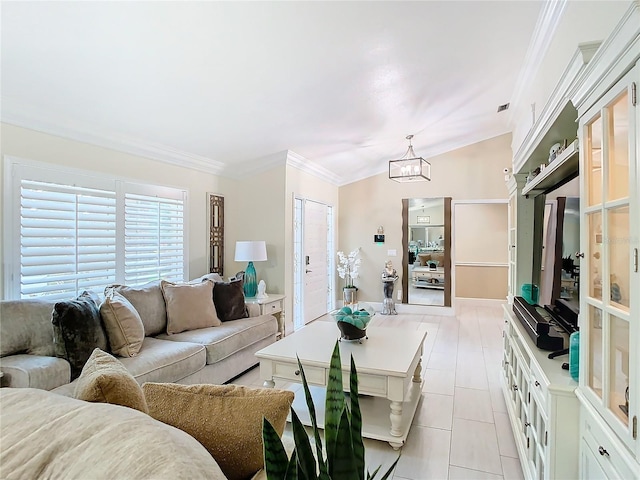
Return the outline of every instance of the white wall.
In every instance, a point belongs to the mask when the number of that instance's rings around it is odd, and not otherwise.
[[[432,165],[432,182],[400,183],[390,180],[385,173],[343,186],[339,189],[339,231],[338,250],[349,251],[361,246],[362,265],[359,278],[355,283],[360,288],[358,300],[378,302],[383,298],[380,276],[388,257],[400,274],[402,269],[402,198],[413,198],[451,197],[455,200],[496,199],[506,199],[508,195],[504,181],[503,168],[510,166],[512,155],[510,146],[511,136],[507,134],[428,159]],[[373,244],[373,236],[381,224],[385,230],[385,244]],[[396,250],[398,256],[390,258],[387,254],[390,249]],[[402,283],[399,279],[396,289]]]

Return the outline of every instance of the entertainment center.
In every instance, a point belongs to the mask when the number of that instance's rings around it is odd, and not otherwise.
[[[640,412],[640,315],[640,276],[637,257],[640,246],[640,109],[637,105],[637,86],[640,82],[640,1],[633,1],[612,34],[601,43],[580,44],[541,114],[514,155],[513,174],[508,178],[509,200],[509,297],[504,309],[502,376],[503,391],[525,479],[604,478],[640,479],[640,441],[638,437],[638,416]],[[580,328],[579,382],[574,380],[563,367],[568,361],[569,334]],[[523,285],[540,285],[540,297],[527,302],[521,294]],[[574,232],[573,240],[562,233]]]

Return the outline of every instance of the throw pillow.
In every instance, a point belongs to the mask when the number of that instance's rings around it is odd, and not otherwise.
[[[154,336],[166,331],[167,318],[165,302],[160,286],[160,281],[154,281],[141,286],[112,285],[105,288],[105,297],[109,290],[113,289],[122,295],[129,301],[139,314],[145,328],[145,336]]]
[[[226,283],[220,282],[215,283],[213,291],[213,300],[220,320],[225,321],[248,317],[248,312],[246,307],[242,280],[237,280]]]
[[[124,357],[132,357],[137,355],[141,349],[144,338],[144,326],[139,314],[130,302],[122,295],[112,289],[107,292],[104,302],[100,305],[100,313],[105,326],[106,331],[112,353]]]
[[[148,407],[141,387],[120,361],[108,353],[96,348],[83,368],[75,388],[74,398],[90,402],[114,404],[132,408],[148,414]]]
[[[167,313],[167,334],[171,335],[185,331],[217,326],[221,324],[214,305],[212,292],[214,283],[208,279],[198,284],[175,284],[162,280],[161,287],[165,301]]]
[[[282,435],[288,413],[294,398],[293,392],[266,388],[252,388],[234,385],[187,385],[152,383],[144,383],[143,389],[149,408],[149,413],[153,418],[185,431],[198,440],[211,454],[229,480],[236,480],[249,478],[263,467],[262,422],[263,417],[267,418],[281,436]]]
[[[83,367],[95,348],[107,350],[108,342],[97,304],[95,300],[95,295],[88,292],[84,292],[74,300],[58,302],[53,306],[52,321],[54,333],[54,343],[56,356],[66,359],[69,363],[71,368],[71,381],[79,376]]]

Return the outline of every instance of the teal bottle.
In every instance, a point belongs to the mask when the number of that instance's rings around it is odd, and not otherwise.
[[[578,330],[570,335],[569,346],[569,371],[572,378],[577,382],[579,378],[579,352],[580,334]]]

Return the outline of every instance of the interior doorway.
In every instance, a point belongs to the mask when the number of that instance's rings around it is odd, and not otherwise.
[[[307,199],[295,197],[294,202],[294,329],[300,328],[311,321],[329,312],[333,307],[333,260],[334,243],[333,238],[333,206]]]

